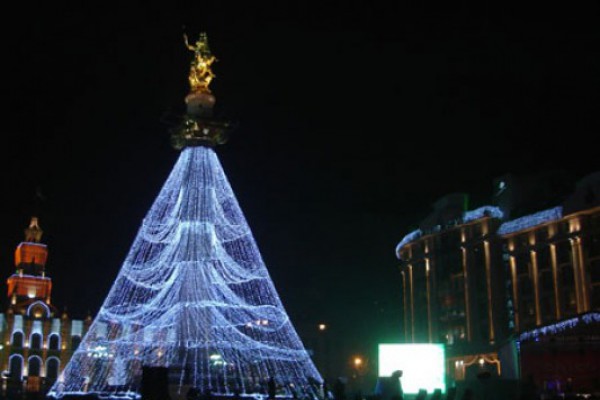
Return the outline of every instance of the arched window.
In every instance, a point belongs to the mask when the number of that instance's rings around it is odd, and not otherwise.
[[[58,334],[54,333],[52,334],[50,334],[48,338],[48,348],[51,350],[59,350],[60,348],[60,338]]]
[[[40,376],[41,370],[41,366],[42,362],[40,357],[38,356],[30,356],[28,360],[28,376],[31,377],[36,377]]]
[[[30,337],[30,348],[35,350],[36,349],[41,349],[42,345],[42,335],[39,333],[33,333]]]
[[[20,381],[22,379],[23,365],[23,360],[22,356],[14,354],[10,357],[9,363],[10,379],[12,380],[16,380]]]
[[[56,379],[58,378],[60,362],[58,358],[54,357],[51,357],[47,359],[46,364],[46,379],[52,382],[57,380]]]
[[[23,332],[19,331],[14,331],[12,337],[12,346],[15,347],[19,348],[23,347],[24,337]]]
[[[79,345],[81,341],[81,337],[79,336],[73,336],[71,342],[71,350],[74,352],[77,348]]]
[[[50,310],[47,305],[40,301],[36,301],[29,306],[27,310],[27,315],[31,318],[49,318],[51,313]]]

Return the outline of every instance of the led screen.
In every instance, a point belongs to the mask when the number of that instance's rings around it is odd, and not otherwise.
[[[404,372],[401,381],[402,387],[405,394],[416,394],[420,389],[424,389],[431,393],[437,388],[441,389],[445,394],[445,353],[443,344],[379,344],[379,377],[389,377],[395,371],[400,370]]]

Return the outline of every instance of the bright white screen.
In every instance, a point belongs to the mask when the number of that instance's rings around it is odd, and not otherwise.
[[[379,377],[389,377],[395,370],[403,370],[403,375],[401,381],[404,393],[409,394],[416,394],[421,389],[425,389],[428,393],[432,393],[434,389],[439,388],[445,394],[445,353],[443,344],[379,344]]]

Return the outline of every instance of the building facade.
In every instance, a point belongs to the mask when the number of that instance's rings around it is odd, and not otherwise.
[[[59,314],[53,304],[51,296],[52,282],[45,269],[48,256],[48,247],[41,242],[43,232],[35,216],[25,231],[25,241],[18,245],[15,252],[15,270],[7,279],[7,296],[9,304],[5,313],[0,313],[0,363],[2,374],[2,391],[10,395],[25,392],[45,392],[56,380],[72,354],[79,344],[91,322],[91,316],[84,320],[71,320],[66,313]]]
[[[505,286],[497,283],[505,280],[504,270],[498,267],[502,262],[500,239],[495,234],[501,223],[502,213],[498,208],[489,206],[470,211],[463,211],[465,195],[453,194],[440,199],[434,206],[434,212],[422,223],[422,228],[406,236],[396,249],[400,261],[403,289],[404,329],[405,341],[413,343],[446,343],[451,374],[458,380],[466,379],[467,366],[479,363],[482,358],[485,363],[492,366],[491,372],[501,375],[498,347],[508,335],[504,298]]]
[[[582,179],[571,194],[562,194],[562,201],[554,207],[524,214],[518,210],[531,210],[530,197],[518,191],[518,184],[511,179],[498,179],[494,205],[481,207],[470,211],[465,208],[465,194],[447,195],[434,204],[434,210],[420,225],[419,229],[406,235],[396,248],[402,276],[404,323],[403,333],[406,342],[433,342],[446,344],[449,376],[458,381],[480,376],[482,372],[504,378],[532,375],[541,384],[553,379],[559,381],[579,379],[580,386],[589,386],[595,377],[594,372],[587,378],[581,373],[564,372],[556,342],[574,341],[564,338],[575,336],[580,349],[585,349],[586,354],[594,354],[598,346],[598,335],[581,334],[598,329],[600,305],[600,172]],[[555,356],[555,366],[550,368],[548,362],[542,362],[547,370],[539,371],[539,360],[531,350],[545,340],[554,344],[551,350]],[[600,370],[591,357],[578,359],[580,370]],[[528,191],[537,195],[544,192],[524,183]],[[574,329],[580,322],[587,327]],[[571,327],[560,331],[557,327]]]

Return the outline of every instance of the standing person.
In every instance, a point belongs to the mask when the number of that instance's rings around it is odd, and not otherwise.
[[[403,400],[403,390],[401,380],[402,374],[403,376],[403,371],[399,370],[393,372],[391,376],[392,380],[392,399],[397,400]]]

